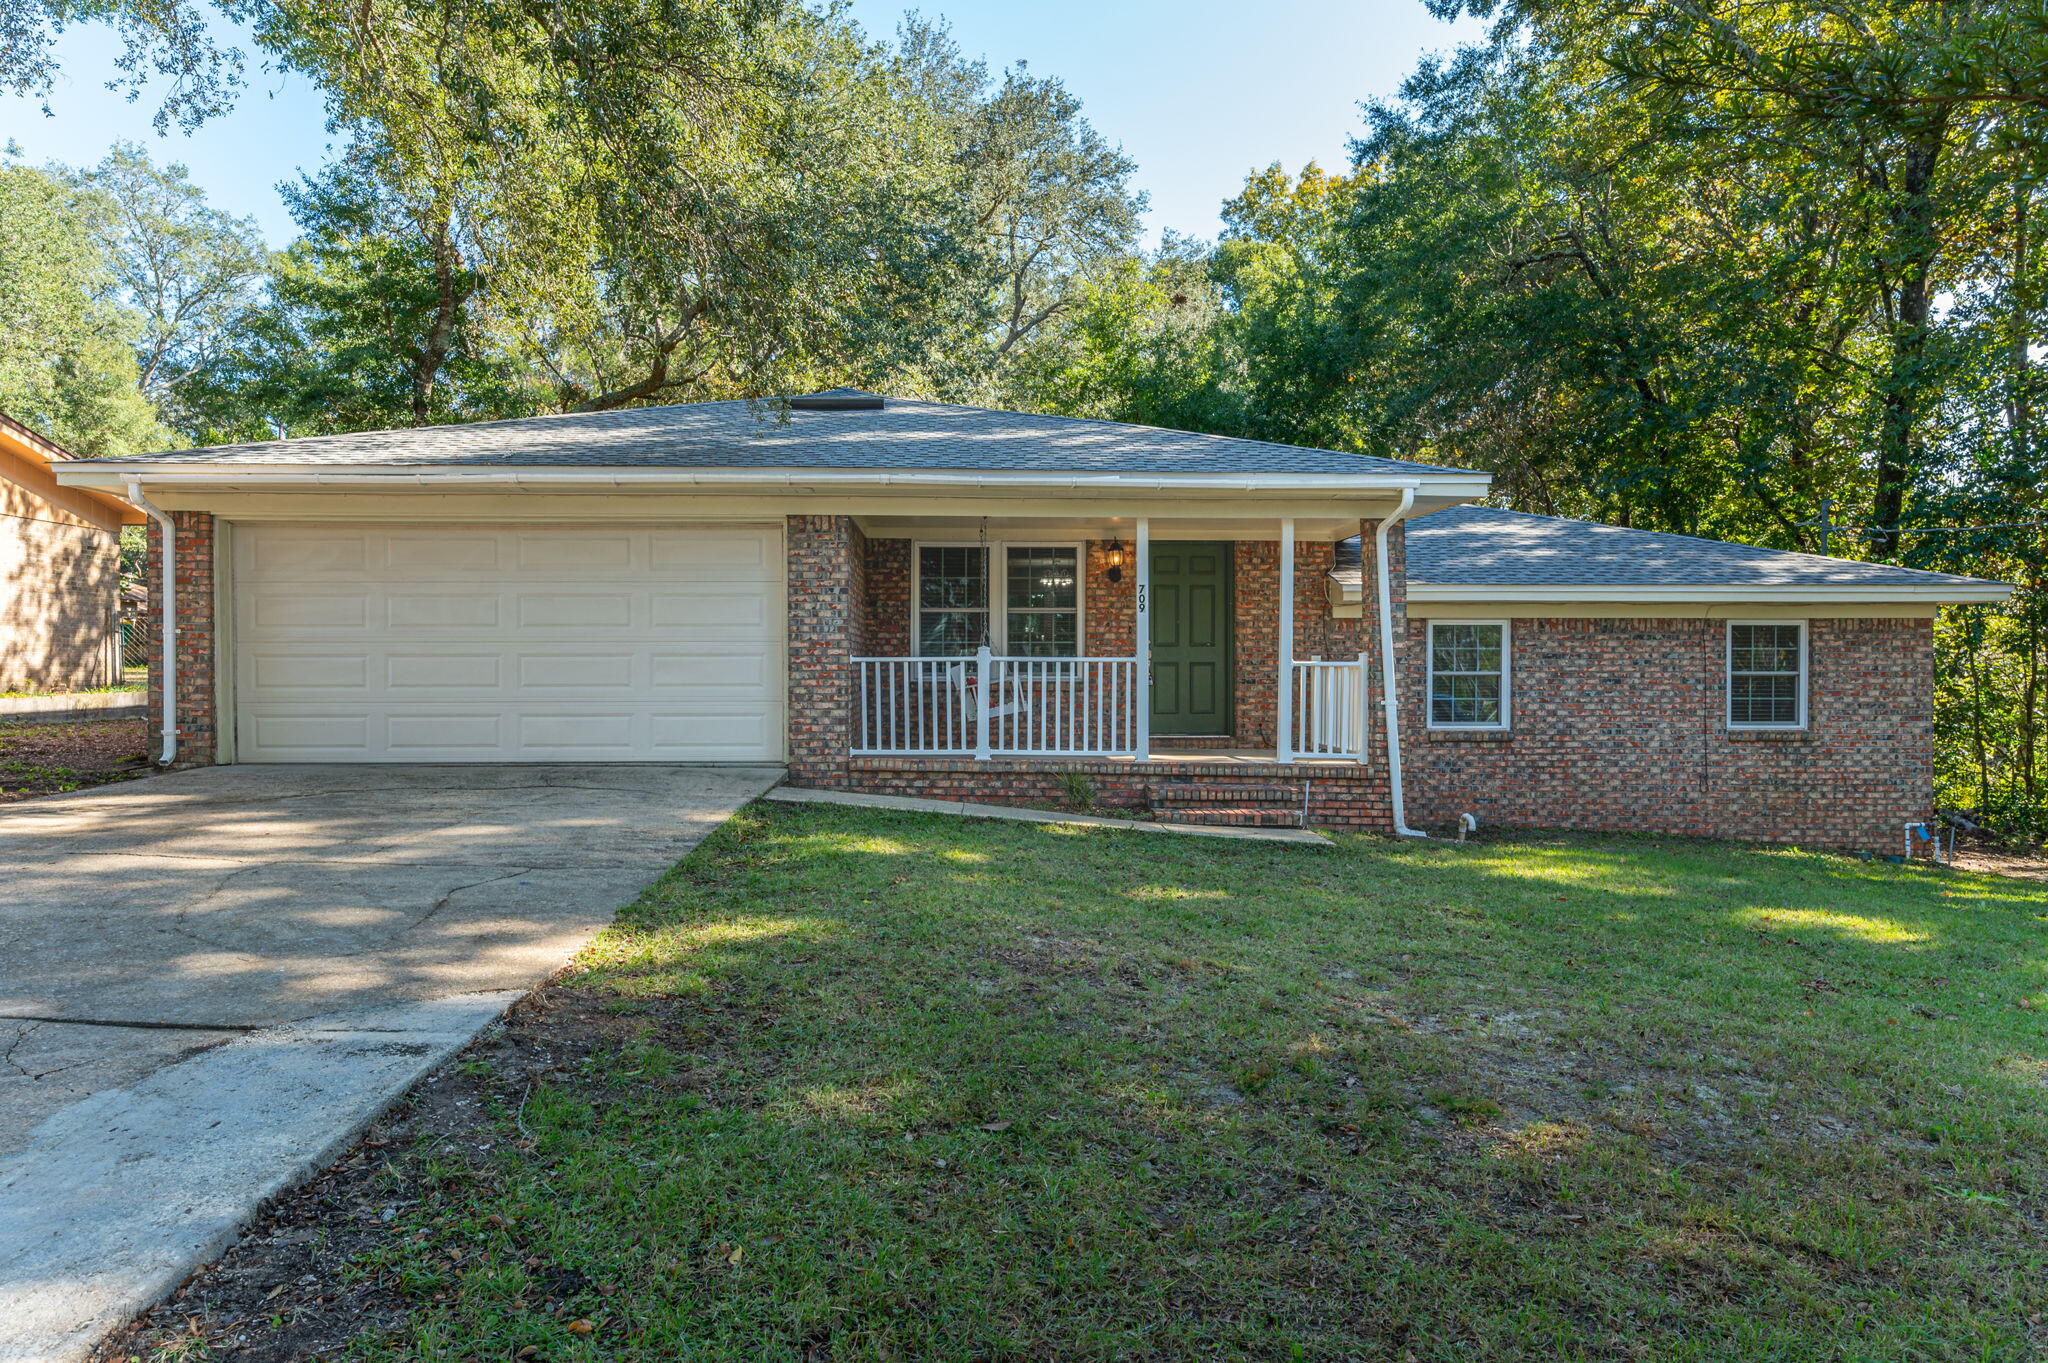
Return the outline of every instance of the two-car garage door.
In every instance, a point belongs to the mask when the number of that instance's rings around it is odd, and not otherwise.
[[[241,524],[231,531],[236,758],[244,762],[778,761],[783,751],[785,593],[780,527],[709,525],[651,527]]]

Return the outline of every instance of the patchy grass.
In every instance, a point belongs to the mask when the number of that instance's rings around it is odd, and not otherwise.
[[[133,719],[81,720],[41,724],[0,724],[0,803],[41,795],[64,793],[148,774],[144,720]]]
[[[296,1317],[374,1299],[348,1343],[360,1359],[1377,1358],[2020,1359],[2047,1348],[2048,885],[1800,853],[1605,838],[1446,847],[1345,838],[1333,852],[846,809],[755,805],[676,869],[459,1074],[471,1131],[391,1146],[374,1193],[351,1194],[369,1231],[320,1266],[318,1284],[241,1317],[248,1358]],[[168,1308],[163,1341],[206,1310],[204,1281]]]

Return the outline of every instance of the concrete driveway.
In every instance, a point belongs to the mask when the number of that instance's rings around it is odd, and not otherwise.
[[[65,1198],[84,1206],[151,1193],[150,1188],[100,1186],[166,1159],[203,1187],[230,1230],[255,1209],[236,1181],[254,1158],[292,1171],[375,1113],[390,1088],[463,1041],[521,991],[543,980],[678,858],[781,775],[776,768],[257,766],[204,769],[0,808],[0,1306],[27,1309],[9,1295],[10,1235],[26,1240]],[[246,1102],[218,1120],[250,1138],[210,1136],[215,1170],[179,1147],[195,1127],[193,1103],[226,1086],[288,1093],[257,1112]],[[218,1248],[220,1230],[174,1224],[176,1245]],[[43,1187],[60,1152],[79,1151],[67,1190]],[[116,1311],[140,1288],[124,1280],[105,1293]],[[151,1272],[159,1278],[192,1254],[175,1246]],[[62,1350],[13,1354],[0,1336],[0,1358],[66,1356]],[[78,1144],[86,1136],[105,1145],[97,1165]],[[74,1298],[85,1288],[72,1267],[61,1291]],[[92,1254],[119,1255],[119,1235]],[[57,1273],[44,1254],[32,1272]]]

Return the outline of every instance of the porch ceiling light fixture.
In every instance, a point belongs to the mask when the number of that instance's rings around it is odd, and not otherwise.
[[[1123,571],[1126,555],[1120,539],[1113,537],[1108,546],[1106,555],[1108,566],[1105,577],[1112,584],[1119,583],[1123,577]]]

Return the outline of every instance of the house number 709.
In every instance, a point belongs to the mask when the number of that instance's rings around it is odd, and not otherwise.
[[[1137,587],[1136,602],[1136,609],[1142,613],[1148,609],[1147,597],[1148,589],[1146,585],[1141,585]]]

